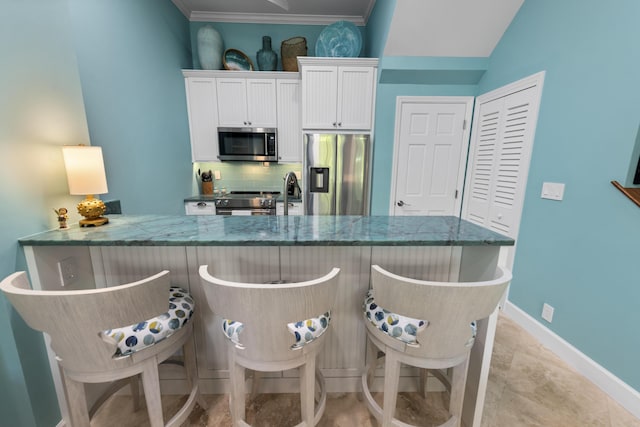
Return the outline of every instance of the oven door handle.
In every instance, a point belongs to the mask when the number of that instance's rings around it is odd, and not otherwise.
[[[226,208],[220,209],[222,208],[216,208],[216,215],[228,215],[243,216],[258,215],[275,215],[275,209],[242,209]]]

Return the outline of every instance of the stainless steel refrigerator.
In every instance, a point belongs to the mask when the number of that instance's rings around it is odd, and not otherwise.
[[[368,215],[370,200],[370,173],[371,151],[370,135],[361,134],[304,134],[304,157],[305,215]]]

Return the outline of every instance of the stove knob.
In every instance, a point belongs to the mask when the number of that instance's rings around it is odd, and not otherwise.
[[[229,200],[224,200],[223,203],[224,206],[228,206],[229,204]]]
[[[216,206],[220,206],[221,204],[221,200],[216,200],[215,203]]]

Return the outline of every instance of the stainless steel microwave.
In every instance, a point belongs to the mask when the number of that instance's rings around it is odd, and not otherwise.
[[[277,130],[274,128],[226,128],[218,127],[218,133],[219,153],[218,158],[223,161],[258,161],[263,162],[270,161],[277,162],[278,158],[277,139]]]

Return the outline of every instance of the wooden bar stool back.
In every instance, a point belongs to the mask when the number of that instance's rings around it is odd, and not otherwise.
[[[212,311],[223,318],[222,331],[228,338],[230,382],[231,413],[234,426],[247,426],[245,419],[245,368],[260,372],[278,372],[299,367],[302,421],[298,426],[313,427],[323,415],[326,400],[323,375],[316,368],[316,356],[322,345],[330,322],[330,313],[334,306],[340,269],[336,268],[323,277],[313,280],[296,283],[260,284],[230,282],[213,277],[209,272],[207,265],[202,265],[199,270],[205,295]],[[320,385],[320,397],[316,408],[315,397],[316,378]]]
[[[419,280],[398,276],[373,264],[371,281],[372,287],[364,302],[364,315],[368,338],[370,342],[367,363],[367,370],[362,376],[362,384],[366,402],[370,411],[385,427],[398,426],[410,426],[395,419],[395,412],[401,364],[431,370],[436,377],[443,381],[450,392],[449,419],[442,426],[460,426],[466,381],[469,355],[475,339],[475,321],[486,318],[494,312],[511,279],[511,273],[498,267],[492,279],[479,282],[438,282]],[[378,360],[378,350],[384,353],[384,395],[382,408],[374,401],[369,388]],[[450,376],[445,372],[452,367]],[[426,379],[426,375],[421,375],[421,379]]]
[[[186,291],[171,287],[168,270],[136,282],[107,288],[70,291],[40,291],[31,289],[26,272],[17,272],[1,281],[0,288],[17,311],[31,328],[46,333],[50,338],[50,346],[58,361],[69,411],[71,427],[89,427],[90,415],[83,383],[102,383],[129,380],[133,389],[134,405],[137,409],[138,375],[141,375],[148,414],[152,427],[177,426],[186,420],[197,401],[205,407],[199,393],[192,336],[193,324],[189,321],[195,305]],[[163,420],[158,365],[182,348],[190,391],[187,401],[166,425]],[[108,396],[102,396],[97,403],[103,403]],[[116,391],[118,387],[108,389]]]

